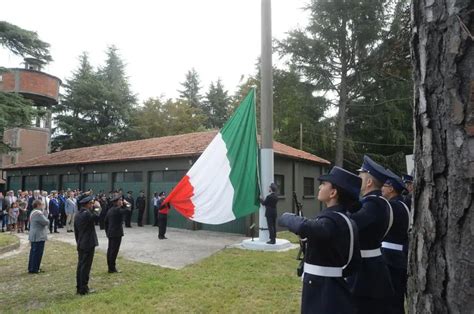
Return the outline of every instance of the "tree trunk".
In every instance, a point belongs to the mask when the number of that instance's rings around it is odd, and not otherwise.
[[[414,224],[410,242],[408,297],[408,308],[410,313],[472,313],[474,305],[473,279],[474,252],[473,243],[474,226],[472,220],[474,205],[473,199],[474,157],[474,43],[470,33],[474,35],[474,2],[470,0],[412,0],[412,34],[411,45],[415,84],[415,167]]]
[[[339,87],[339,105],[337,118],[336,133],[336,142],[335,165],[341,167],[343,166],[344,156],[345,129],[346,121],[346,110],[348,98],[347,83],[348,62],[346,42],[347,42],[346,22],[345,17],[343,17],[342,24],[340,31],[341,67],[341,79]]]

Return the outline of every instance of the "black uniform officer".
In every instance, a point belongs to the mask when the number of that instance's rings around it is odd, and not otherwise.
[[[261,204],[265,207],[265,217],[266,217],[270,240],[266,244],[276,244],[276,228],[277,208],[278,196],[276,195],[277,187],[274,183],[270,183],[269,190],[270,194],[266,196],[265,200],[260,199]]]
[[[104,221],[106,234],[108,238],[107,260],[108,268],[108,273],[115,273],[119,272],[116,267],[116,260],[120,247],[122,238],[124,234],[123,229],[123,217],[130,211],[123,207],[123,203],[121,195],[117,195],[111,199],[113,205],[108,211]]]
[[[134,208],[135,202],[134,204],[133,192],[128,190],[127,195],[124,199],[130,204],[130,209],[126,214],[124,217],[125,217],[125,227],[129,228],[133,227],[131,225],[131,220]]]
[[[94,208],[95,197],[91,195],[83,195],[79,197],[78,202],[80,208],[79,211],[75,217],[74,226],[74,232],[77,245],[78,255],[78,261],[76,274],[77,286],[77,293],[83,295],[94,291],[89,289],[88,285],[90,272],[93,260],[95,249],[98,245],[98,241],[95,229],[95,217],[99,216],[99,211]]]
[[[321,184],[319,188],[318,199],[326,204],[327,208],[320,213],[316,218],[309,219],[285,212],[279,219],[279,225],[286,227],[301,237],[307,239],[307,244],[304,265],[301,313],[328,313],[332,314],[353,313],[354,308],[349,287],[343,278],[354,272],[360,263],[360,255],[357,226],[345,213],[357,202],[360,192],[361,179],[355,175],[339,167],[334,167],[329,174],[319,177]]]
[[[137,197],[136,202],[136,207],[138,211],[138,217],[137,222],[138,226],[142,227],[143,225],[143,216],[145,211],[146,205],[146,199],[145,195],[143,191],[140,191],[140,195]]]
[[[368,314],[372,313],[377,314],[386,313],[387,305],[387,300],[394,294],[389,271],[383,259],[381,251],[381,243],[391,226],[393,219],[393,214],[389,202],[381,196],[381,188],[387,177],[385,169],[376,163],[367,156],[364,156],[363,166],[359,170],[359,175],[362,179],[361,192],[364,195],[361,200],[362,207],[350,216],[356,223],[358,227],[362,261],[360,269],[352,276],[348,278],[348,282],[351,288],[358,313],[364,314]]]
[[[393,225],[382,243],[382,254],[390,272],[391,278],[395,293],[390,302],[390,311],[386,313],[405,313],[404,306],[404,297],[406,292],[407,278],[407,262],[408,234],[410,227],[410,211],[408,207],[403,201],[401,194],[405,187],[401,178],[391,171],[387,169],[388,177],[382,189],[382,195],[389,200],[393,210]]]

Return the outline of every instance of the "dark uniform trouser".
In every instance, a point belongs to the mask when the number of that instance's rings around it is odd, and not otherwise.
[[[54,224],[54,232],[56,232],[58,227],[59,221],[59,214],[55,214],[57,215],[51,215],[49,218],[50,223],[49,225],[49,229],[51,233],[53,230],[53,222]]]
[[[158,226],[158,209],[155,205],[154,208],[154,226]]]
[[[404,305],[405,297],[407,282],[407,271],[406,269],[391,267],[393,266],[387,265],[390,272],[392,282],[394,286],[395,293],[393,297],[391,297],[389,310],[386,314],[404,314],[405,312]]]
[[[86,293],[89,289],[88,285],[90,272],[92,264],[95,251],[95,247],[86,250],[78,249],[78,262],[76,274],[77,288],[78,293]]]
[[[116,269],[116,259],[120,248],[122,237],[112,237],[108,239],[107,259],[108,269],[110,271],[115,271]]]
[[[271,241],[275,241],[276,239],[276,216],[268,216],[270,217],[266,217],[268,229],[269,231],[269,237]]]
[[[133,211],[134,210],[130,210],[125,213],[125,225],[126,227],[130,227],[131,225],[131,219]]]
[[[143,217],[145,209],[139,209],[138,214],[137,224],[140,226],[143,225]]]
[[[39,270],[43,254],[45,245],[45,241],[39,241],[37,242],[31,242],[31,246],[29,258],[28,271],[31,272],[38,272]]]
[[[354,303],[356,306],[356,314],[383,314],[387,313],[388,302],[388,298],[374,298],[370,297],[354,296]]]
[[[167,224],[167,214],[164,214],[158,213],[158,218],[157,216],[159,232],[158,233],[158,237],[161,238],[165,236]]]

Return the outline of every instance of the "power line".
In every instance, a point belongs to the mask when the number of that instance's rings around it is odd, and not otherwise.
[[[344,139],[344,142],[360,144],[373,145],[379,146],[394,147],[413,147],[413,145],[407,144],[397,144],[377,143],[371,142],[357,141],[348,139]],[[330,138],[327,136],[320,133],[319,134],[315,132],[307,130],[306,130],[302,132],[305,133],[310,133],[310,134],[322,137],[325,137],[331,140],[335,141],[337,139],[331,138]]]

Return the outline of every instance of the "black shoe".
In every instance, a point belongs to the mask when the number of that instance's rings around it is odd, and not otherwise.
[[[60,232],[56,230],[56,231],[53,232],[55,233],[60,233]]]
[[[265,243],[269,244],[275,244],[276,242],[271,240]]]
[[[109,270],[108,273],[121,273],[121,271],[116,269],[114,270]]]

